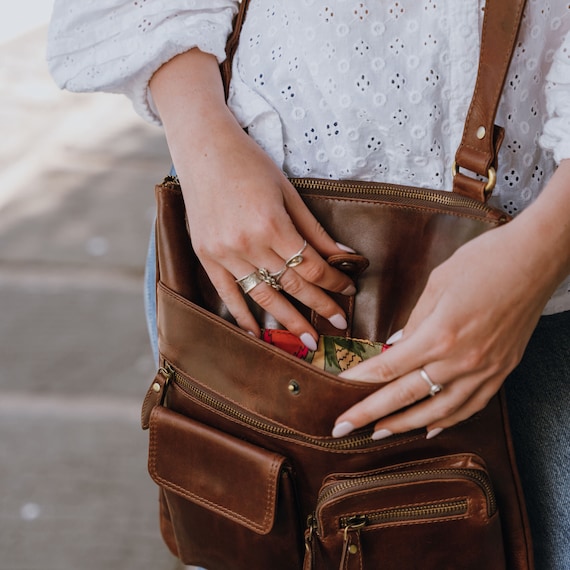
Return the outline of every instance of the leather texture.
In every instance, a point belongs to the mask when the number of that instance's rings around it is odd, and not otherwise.
[[[485,8],[485,16],[483,21],[480,58],[474,93],[467,116],[461,142],[456,154],[455,161],[457,166],[485,177],[492,166],[496,168],[498,151],[504,135],[494,124],[494,120],[518,33],[526,0],[497,0],[487,2]],[[455,176],[453,191],[480,200],[486,199],[485,182],[475,183],[475,179],[471,178],[469,184],[466,176]],[[478,135],[480,127],[484,128],[484,136]]]
[[[531,570],[533,566],[531,540],[511,442],[502,390],[481,413],[427,441],[423,429],[375,442],[370,426],[338,440],[329,436],[336,416],[377,388],[372,384],[347,381],[322,371],[240,330],[219,298],[191,247],[180,186],[172,179],[157,187],[157,318],[161,367],[143,403],[142,425],[150,428],[149,472],[160,488],[161,530],[166,544],[183,562],[215,570],[294,570],[439,568]],[[452,193],[371,183],[292,179],[305,202],[332,237],[357,249],[358,255],[337,255],[328,262],[349,273],[357,283],[357,295],[337,298],[347,312],[349,327],[344,333],[299,305],[319,332],[382,341],[404,325],[432,270],[465,242],[509,220],[505,215],[485,205],[486,183],[457,171]],[[525,0],[489,0],[486,7],[479,74],[456,166],[484,175],[495,162],[503,135],[494,118]],[[222,70],[228,87],[232,60],[249,0],[243,0]],[[272,317],[252,304],[251,308],[262,327],[280,328]],[[473,140],[473,130],[482,125],[493,135]]]
[[[334,474],[364,472],[373,469],[392,469],[401,464],[469,453],[486,464],[498,506],[497,513],[484,525],[471,507],[471,522],[461,522],[455,541],[465,558],[465,568],[476,568],[482,559],[480,550],[467,545],[480,540],[498,553],[493,568],[532,569],[532,553],[522,494],[516,470],[502,394],[494,398],[480,414],[428,441],[423,430],[373,443],[370,428],[336,441],[329,435],[337,415],[376,389],[374,385],[347,381],[324,372],[236,328],[192,251],[180,189],[173,181],[157,186],[158,326],[162,371],[157,375],[160,392],[146,398],[144,423],[151,422],[150,473],[161,488],[165,542],[185,563],[202,565],[210,570],[275,567],[289,570],[302,567],[305,519],[315,511],[323,481]],[[306,201],[324,220],[333,236],[361,232],[356,268],[369,264],[359,275],[351,328],[375,340],[382,340],[405,320],[431,268],[453,252],[446,231],[455,236],[454,246],[507,220],[503,215],[472,201],[473,210],[425,202],[425,190],[408,189],[419,196],[402,201],[355,199],[336,191],[331,198],[326,184],[306,190],[302,181],[295,181]],[[416,552],[418,568],[431,557],[436,537],[440,548],[457,520],[390,526],[390,534],[403,529],[402,548],[418,531]],[[348,569],[357,562],[337,545],[343,533],[338,530],[335,540],[314,543],[308,568],[327,568],[333,557],[338,568],[344,555]],[[270,480],[266,464],[247,468],[249,459],[237,459],[245,446],[285,459],[270,464],[281,474]],[[372,530],[351,537],[367,562],[376,555],[366,539]],[[415,503],[440,501],[440,494],[429,495],[429,484],[411,501]],[[420,235],[423,251],[407,265],[399,252],[414,252]],[[251,513],[251,501],[277,514],[267,519]],[[461,494],[472,505],[481,504],[481,499],[459,483]],[[227,501],[238,501],[231,509],[219,499],[225,493],[233,495]],[[475,531],[483,525],[496,530],[483,537]],[[166,408],[176,414],[176,422],[156,410]],[[396,231],[412,218],[411,231]],[[390,548],[395,561],[405,554]],[[227,478],[209,477],[219,469]],[[399,504],[410,493],[396,493]],[[199,443],[212,429],[217,435]],[[370,492],[381,502],[384,492]],[[258,311],[260,322],[271,320]],[[420,528],[430,537],[424,543]],[[288,389],[294,379],[298,390]],[[269,495],[276,503],[268,508]],[[268,520],[275,521],[268,533]],[[397,275],[396,284],[386,285]]]
[[[323,486],[316,511],[315,531],[307,536],[308,553],[305,570],[336,568],[346,569],[375,568],[379,567],[394,570],[418,568],[455,568],[479,570],[483,568],[505,568],[505,558],[499,517],[492,499],[485,490],[487,472],[484,464],[475,455],[464,454],[407,463],[358,475],[353,474],[328,478]],[[417,552],[419,544],[437,545],[445,536],[445,547],[440,546],[423,550],[421,564]]]

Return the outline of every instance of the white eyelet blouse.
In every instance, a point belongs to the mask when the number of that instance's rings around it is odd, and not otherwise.
[[[484,2],[476,0],[251,0],[235,60],[228,104],[240,123],[288,175],[383,181],[442,189],[451,188],[451,166],[461,135],[476,76]],[[142,117],[160,124],[147,84],[154,71],[171,58],[195,46],[224,60],[225,45],[238,4],[237,0],[56,0],[49,33],[48,64],[59,86],[74,91],[107,91],[127,94]],[[496,121],[507,130],[500,154],[497,185],[491,202],[514,216],[533,201],[560,161],[570,157],[570,3],[566,0],[528,0],[516,50],[512,61]],[[547,307],[546,314],[570,309],[570,276],[560,286]]]

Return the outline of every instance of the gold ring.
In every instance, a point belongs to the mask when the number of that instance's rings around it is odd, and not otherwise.
[[[425,370],[426,369],[420,368],[420,374],[423,380],[428,384],[429,388],[429,396],[432,397],[434,396],[442,390],[442,386],[439,384],[433,382]]]
[[[285,261],[285,266],[288,268],[292,268],[297,266],[302,263],[304,259],[302,254],[307,246],[307,241],[304,239],[304,243],[301,249],[296,253]]]
[[[260,276],[257,271],[255,271],[241,278],[234,280],[241,288],[246,295],[264,280]]]

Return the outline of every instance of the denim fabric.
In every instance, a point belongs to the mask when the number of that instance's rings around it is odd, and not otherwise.
[[[509,414],[516,454],[532,530],[537,570],[570,570],[570,311],[553,315],[542,317],[531,339],[521,363],[508,378],[506,384]]]
[[[146,321],[152,350],[156,367],[158,367],[158,340],[156,310],[156,262],[155,225],[153,224],[150,236],[145,271],[144,286],[144,304],[146,316]]]
[[[570,570],[570,311],[542,317],[532,337],[522,361],[506,381],[506,385],[511,426],[518,464],[525,495],[533,536],[537,570]],[[145,296],[149,332],[154,356],[158,359],[156,320],[155,245],[154,230],[150,242],[147,262]]]

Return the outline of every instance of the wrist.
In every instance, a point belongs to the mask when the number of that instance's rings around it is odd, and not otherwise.
[[[570,216],[568,212],[568,205],[570,201],[570,160],[563,161],[537,200],[508,225],[514,234],[513,240],[517,240],[521,248],[521,258],[524,262],[529,264],[529,271],[533,271],[533,279],[543,283],[553,291],[570,272]]]

